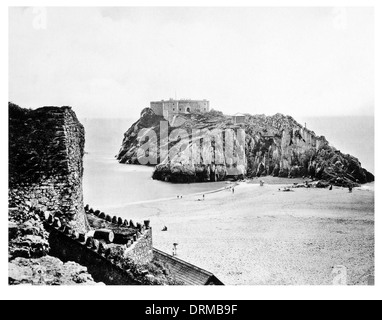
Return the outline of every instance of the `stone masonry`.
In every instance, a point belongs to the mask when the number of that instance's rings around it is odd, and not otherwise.
[[[26,206],[36,208],[45,212],[50,212],[72,226],[80,232],[87,232],[89,228],[84,210],[82,190],[82,179],[83,171],[82,160],[84,153],[84,128],[70,107],[45,107],[34,110],[23,109],[9,102],[9,207],[16,207],[21,209]]]
[[[205,100],[189,100],[184,99],[178,100],[170,99],[168,100],[156,101],[150,102],[150,107],[156,115],[163,116],[167,120],[171,121],[172,117],[179,114],[204,113],[210,111],[209,101]]]

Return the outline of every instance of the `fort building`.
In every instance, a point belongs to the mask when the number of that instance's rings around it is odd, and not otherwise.
[[[236,113],[238,114],[235,114],[232,118],[235,124],[241,124],[245,123],[246,117],[245,115],[241,113]]]
[[[210,111],[209,101],[205,100],[198,100],[182,99],[178,100],[171,99],[167,100],[156,101],[150,102],[150,107],[154,112],[156,114],[163,117],[168,120],[172,118],[172,116],[180,114],[204,113]]]

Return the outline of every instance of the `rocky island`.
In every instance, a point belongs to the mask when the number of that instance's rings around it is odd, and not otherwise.
[[[351,155],[343,153],[329,144],[325,137],[317,135],[313,132],[300,124],[290,116],[278,114],[272,116],[258,115],[225,116],[220,112],[212,110],[201,112],[200,110],[162,115],[152,108],[147,108],[142,111],[140,119],[125,133],[121,148],[117,156],[119,163],[138,164],[144,163],[141,158],[146,157],[153,159],[148,165],[156,165],[153,178],[159,180],[184,183],[196,182],[222,181],[231,178],[235,179],[268,176],[291,178],[301,177],[322,180],[325,185],[331,184],[339,186],[353,186],[374,181],[373,174],[364,169],[358,159]],[[243,166],[236,166],[236,173],[230,174],[232,166],[227,158],[223,147],[215,142],[215,132],[219,129],[223,136],[228,129],[234,132],[240,129],[245,131],[244,154]],[[171,140],[171,135],[175,130],[189,135],[186,146],[179,146],[182,142],[176,137]],[[173,157],[160,158],[163,147],[170,149],[176,147],[178,142],[178,146]],[[238,154],[239,136],[233,134],[233,152]],[[155,133],[157,139],[151,135],[148,140],[141,139],[140,134],[148,130]],[[163,137],[161,126],[165,123],[168,127],[168,137]],[[139,151],[144,141],[148,147],[144,154]],[[195,138],[193,134],[197,129],[200,137]]]

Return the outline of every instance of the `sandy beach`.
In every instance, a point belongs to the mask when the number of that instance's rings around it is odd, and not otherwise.
[[[243,183],[235,187],[235,194],[230,189],[223,191],[205,195],[205,201],[201,195],[184,196],[180,199],[167,200],[136,204],[115,209],[115,213],[134,220],[150,219],[153,228],[154,246],[168,253],[172,253],[173,243],[178,243],[178,257],[205,269],[213,273],[227,285],[331,285],[334,278],[333,267],[342,266],[347,269],[347,283],[351,285],[366,285],[374,275],[374,183],[355,188],[351,194],[347,189],[334,187],[333,190],[313,188],[297,188],[287,193],[278,190],[301,180],[282,179],[266,177],[264,187],[259,186],[259,180]],[[167,232],[161,231],[165,224],[168,228]]]

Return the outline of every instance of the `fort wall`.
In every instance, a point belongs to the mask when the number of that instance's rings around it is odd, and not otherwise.
[[[170,100],[163,101],[150,102],[150,108],[158,115],[162,116],[168,120],[173,116],[179,114],[201,113],[208,112],[210,109],[209,105],[209,101],[205,100],[174,100],[170,99]]]

